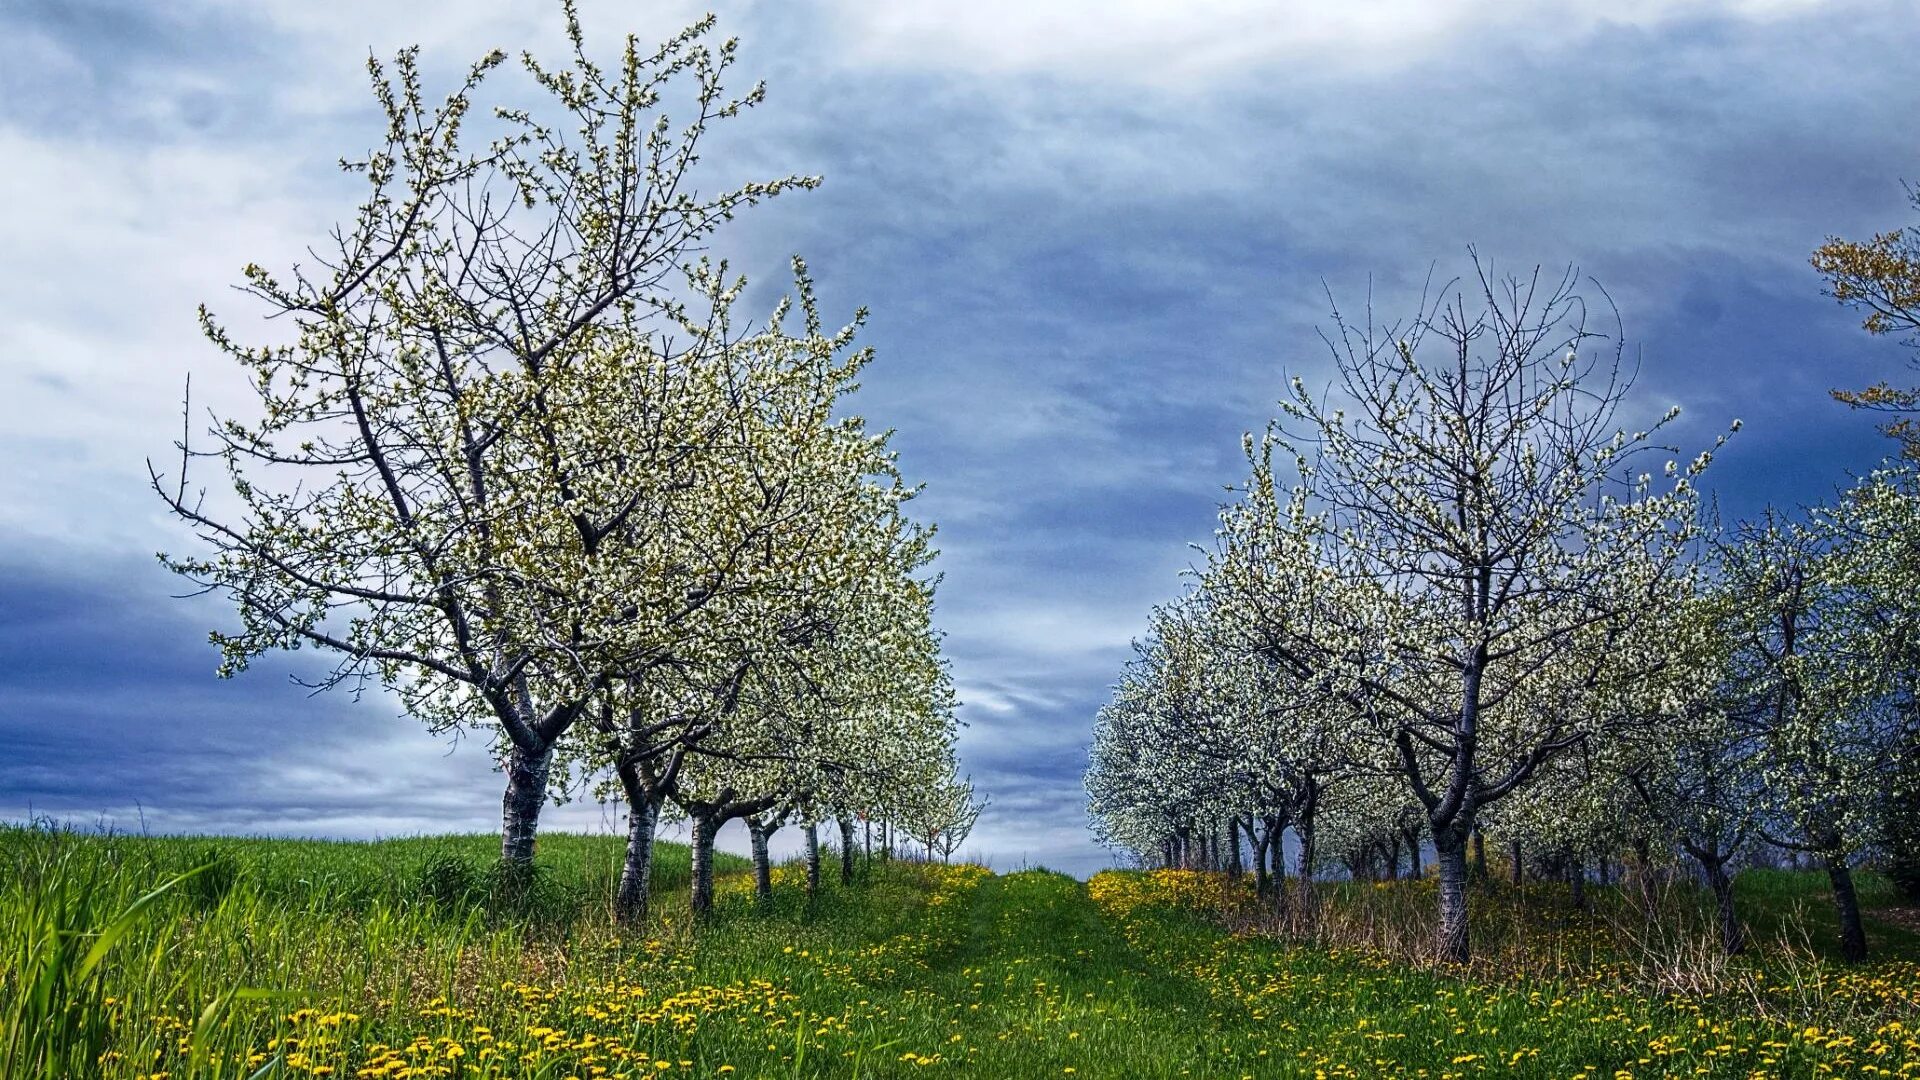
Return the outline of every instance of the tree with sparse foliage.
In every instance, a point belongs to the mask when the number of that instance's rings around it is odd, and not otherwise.
[[[1832,237],[1812,254],[1811,263],[1826,281],[1826,292],[1841,304],[1866,312],[1862,326],[1875,335],[1903,335],[1906,346],[1920,347],[1920,228],[1893,229],[1861,242]],[[1881,429],[1900,443],[1905,457],[1920,458],[1920,430],[1911,417],[1920,411],[1920,387],[1898,386],[1885,380],[1863,389],[1834,389],[1833,397],[1853,407],[1896,415]],[[1909,187],[1909,197],[1916,209],[1920,209],[1920,188]]]
[[[943,863],[948,862],[967,840],[990,800],[978,795],[971,779],[952,776],[925,791],[917,805],[908,810],[903,826],[909,836],[924,845],[929,861],[937,855]]]

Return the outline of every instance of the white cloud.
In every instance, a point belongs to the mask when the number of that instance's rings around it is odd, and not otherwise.
[[[919,0],[882,4],[837,0],[831,8],[857,63],[912,69],[939,68],[989,74],[1030,74],[1169,86],[1205,85],[1275,64],[1331,71],[1377,73],[1430,57],[1469,37],[1510,34],[1557,45],[1607,26],[1656,27],[1678,19],[1707,16],[1771,19],[1817,9],[1822,0],[1440,0],[1309,0],[1281,5],[1259,0],[1202,0],[1172,5],[1159,0],[977,0],[964,4]]]

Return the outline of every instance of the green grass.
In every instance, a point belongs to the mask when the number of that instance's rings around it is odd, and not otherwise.
[[[230,872],[243,879],[249,893],[272,903],[316,911],[364,911],[379,907],[405,907],[425,901],[419,888],[430,864],[458,862],[478,879],[498,857],[499,836],[483,834],[412,837],[367,842],[229,837],[94,835],[0,826],[0,864],[15,865],[66,849],[78,849],[112,883],[129,889],[212,861],[223,869],[199,889],[218,891]],[[563,885],[570,898],[581,905],[610,896],[619,875],[625,839],[617,836],[547,833],[540,836],[538,863],[545,878]],[[652,870],[656,890],[675,891],[686,888],[690,872],[688,852],[684,845],[661,843]],[[715,867],[723,873],[745,869],[745,859],[719,852]]]
[[[1838,958],[1838,922],[1825,873],[1755,869],[1742,872],[1736,880],[1735,899],[1755,935],[1762,938],[1806,940],[1812,950],[1827,958]],[[1875,913],[1899,904],[1893,885],[1882,873],[1856,870],[1854,879],[1871,948],[1882,957],[1920,958],[1920,935],[1903,925],[1878,917]]]
[[[1222,929],[1221,914],[1243,901],[1216,878],[1107,874],[1090,885],[1040,870],[995,877],[976,870],[881,863],[811,899],[783,867],[772,903],[756,902],[732,858],[715,915],[695,925],[684,907],[685,849],[663,844],[658,870],[663,902],[649,926],[623,934],[606,917],[618,839],[543,836],[540,884],[531,897],[487,888],[488,836],[372,843],[95,837],[0,829],[0,1077],[427,1077],[587,1078],[593,1076],[890,1077],[949,1073],[981,1077],[1589,1076],[1809,1076],[1825,1066],[1842,1075],[1920,1075],[1920,1044],[1887,1022],[1911,1015],[1920,966],[1899,958],[1846,974],[1804,957],[1777,989],[1748,975],[1701,994],[1660,996],[1564,962],[1547,974],[1426,971],[1374,949],[1308,947]],[[1755,876],[1741,887],[1766,918],[1784,918],[1819,893],[1806,877]],[[1422,909],[1424,883],[1326,889],[1331,910]],[[1544,886],[1503,909],[1497,888],[1482,897],[1484,910],[1517,923],[1555,908]],[[1558,924],[1543,915],[1529,933],[1546,939]]]

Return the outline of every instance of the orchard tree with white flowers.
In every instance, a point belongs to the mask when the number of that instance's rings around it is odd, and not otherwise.
[[[342,166],[367,183],[366,201],[306,262],[277,273],[249,265],[241,291],[292,331],[284,344],[251,345],[203,308],[205,335],[246,372],[260,405],[255,417],[215,417],[206,442],[182,438],[178,474],[151,469],[153,490],[196,532],[206,554],[163,557],[172,569],[235,602],[241,627],[213,634],[230,675],[269,650],[319,648],[337,659],[323,686],[383,684],[435,731],[469,728],[488,732],[505,773],[502,857],[524,865],[568,734],[601,696],[687,632],[717,599],[761,586],[734,573],[742,547],[757,539],[743,518],[765,495],[747,488],[733,426],[762,390],[718,330],[735,293],[693,258],[739,210],[818,181],[801,175],[715,188],[695,168],[708,129],[762,102],[761,86],[733,97],[723,85],[737,55],[734,41],[713,42],[711,17],[649,51],[631,36],[610,69],[591,58],[571,2],[562,7],[573,51],[561,68],[522,56],[538,105],[486,109],[482,94],[506,76],[507,53],[489,52],[442,102],[429,99],[416,50],[368,67],[387,126],[375,150]],[[209,458],[225,473],[225,490],[207,496],[187,468]]]
[[[1437,290],[1405,325],[1348,322],[1336,309],[1328,336],[1334,379],[1324,392],[1295,379],[1280,420],[1246,446],[1252,478],[1227,508],[1205,574],[1209,596],[1245,629],[1252,655],[1319,698],[1368,744],[1354,759],[1385,762],[1419,806],[1440,866],[1438,955],[1458,962],[1470,958],[1466,856],[1481,812],[1527,787],[1543,767],[1579,745],[1645,729],[1652,719],[1658,682],[1670,645],[1645,627],[1686,628],[1669,618],[1690,594],[1687,548],[1695,527],[1695,481],[1712,452],[1677,461],[1658,439],[1677,409],[1635,429],[1622,422],[1632,381],[1618,335],[1592,330],[1576,276],[1497,278],[1476,262],[1474,278]],[[1293,475],[1283,481],[1274,465],[1281,452],[1292,459]]]
[[[1914,647],[1920,636],[1910,570],[1920,515],[1910,466],[1875,474],[1829,507],[1798,522],[1774,513],[1735,531],[1717,550],[1717,567],[1727,594],[1724,618],[1734,699],[1730,717],[1742,736],[1754,744],[1765,797],[1761,832],[1769,842],[1816,858],[1828,874],[1839,925],[1841,955],[1851,963],[1866,959],[1868,947],[1853,876],[1854,863],[1873,839],[1914,732]]]

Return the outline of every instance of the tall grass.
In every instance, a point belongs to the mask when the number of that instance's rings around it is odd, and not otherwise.
[[[84,861],[71,848],[49,847],[13,865],[13,885],[0,904],[0,919],[7,923],[5,978],[0,991],[0,1076],[54,1080],[92,1073],[110,1048],[110,1014],[117,1001],[106,996],[105,964],[116,948],[161,901],[185,882],[205,879],[209,865],[174,876],[114,912],[105,905],[114,892],[102,879],[101,866]]]
[[[81,834],[50,828],[0,826],[0,1076],[31,1080],[139,1073],[186,1050],[195,1076],[248,1078],[274,1062],[242,1051],[268,1043],[288,1007],[408,1018],[426,1001],[565,969],[570,950],[612,949],[616,936],[607,914],[621,851],[619,838],[555,834],[544,836],[532,879],[508,881],[495,868],[496,837],[438,837],[365,843]],[[689,878],[686,849],[663,844],[656,855],[654,883],[668,912]],[[722,868],[737,871],[741,860],[727,859]]]

